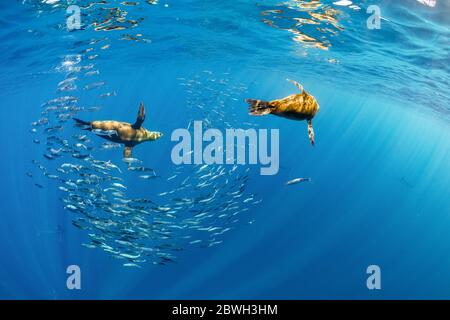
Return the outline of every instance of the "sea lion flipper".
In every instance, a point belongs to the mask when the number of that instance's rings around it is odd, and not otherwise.
[[[130,146],[125,146],[124,151],[124,157],[125,159],[130,158],[132,158],[132,147]]]
[[[120,143],[120,139],[117,134],[113,135],[97,134],[95,135],[99,137],[115,143]]]
[[[288,81],[292,83],[299,89],[302,94],[304,90],[302,85],[299,83],[295,81],[290,79],[285,79]]]
[[[145,120],[145,107],[143,102],[141,102],[139,108],[137,117],[136,122],[132,125],[133,129],[137,129],[141,128],[142,125]]]
[[[83,130],[92,130],[92,126],[91,128],[92,123],[90,122],[85,121],[77,118],[73,118],[74,122],[75,120],[75,125],[78,127],[83,128]]]
[[[249,113],[250,115],[261,116],[269,114],[273,111],[273,107],[270,104],[270,102],[254,99],[247,99],[245,100],[249,105]]]
[[[312,120],[308,120],[308,135],[312,145],[314,146],[315,144],[314,135],[314,131],[312,125]]]

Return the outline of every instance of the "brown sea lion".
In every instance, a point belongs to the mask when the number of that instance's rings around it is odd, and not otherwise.
[[[246,99],[246,101],[250,106],[249,110],[250,114],[260,116],[270,114],[295,120],[307,120],[308,124],[308,135],[312,145],[314,146],[314,131],[312,125],[312,120],[319,109],[319,105],[314,97],[306,92],[300,84],[295,81],[287,79],[291,82],[295,84],[301,93],[299,94],[294,94],[281,99],[271,101],[267,101],[251,99]]]
[[[88,122],[74,118],[76,125],[90,131],[94,132],[97,136],[116,143],[122,144],[125,146],[124,153],[124,158],[132,158],[132,148],[143,142],[158,140],[162,135],[162,133],[150,131],[141,126],[145,119],[145,108],[142,102],[139,107],[138,115],[135,123],[133,124],[116,121],[96,121]]]

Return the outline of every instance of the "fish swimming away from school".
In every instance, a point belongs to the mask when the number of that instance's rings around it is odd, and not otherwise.
[[[286,181],[286,185],[292,185],[304,182],[311,182],[312,179],[310,178],[297,178],[290,180],[287,182]]]

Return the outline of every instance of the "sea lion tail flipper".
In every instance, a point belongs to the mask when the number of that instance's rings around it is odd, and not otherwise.
[[[83,130],[92,130],[91,123],[91,122],[84,121],[76,118],[74,118],[72,119],[76,122],[76,126],[80,127],[84,127]]]
[[[266,101],[260,100],[250,99],[246,99],[246,101],[249,105],[249,114],[259,116],[261,116],[269,114],[272,112],[273,108],[270,104],[271,103]]]

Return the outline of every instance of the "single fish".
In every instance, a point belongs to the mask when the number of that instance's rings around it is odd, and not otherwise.
[[[119,183],[113,183],[112,186],[118,188],[123,189],[127,189],[127,187]]]
[[[311,178],[296,178],[291,180],[290,179],[287,183],[286,181],[286,185],[292,185],[304,182],[311,182]]]
[[[156,178],[158,178],[158,176],[154,175],[140,175],[139,177],[142,179],[148,180]]]

